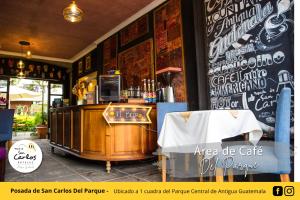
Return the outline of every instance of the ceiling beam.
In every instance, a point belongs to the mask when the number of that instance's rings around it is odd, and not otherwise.
[[[31,59],[36,59],[50,61],[61,62],[68,63],[72,63],[72,60],[68,59],[57,58],[53,57],[49,57],[36,55],[32,55]],[[0,50],[0,55],[4,55],[18,57],[27,57],[23,55],[25,54],[14,52]]]

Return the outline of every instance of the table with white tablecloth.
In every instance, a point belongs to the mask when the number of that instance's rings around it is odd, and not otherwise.
[[[263,134],[258,122],[252,111],[248,110],[209,110],[207,111],[179,112],[166,114],[160,135],[158,139],[158,144],[161,148],[162,154],[166,156],[170,153],[195,153],[195,148],[188,148],[198,144],[220,144],[220,150],[221,148],[221,143],[223,139],[235,137],[249,132],[249,142],[255,145],[259,141]],[[164,168],[162,173],[165,173]],[[165,163],[163,161],[163,168]]]

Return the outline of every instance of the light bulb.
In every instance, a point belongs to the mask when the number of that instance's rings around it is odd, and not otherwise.
[[[73,1],[71,5],[71,12],[75,13],[77,11],[77,7],[74,1]]]
[[[26,53],[26,57],[29,58],[33,57],[32,56],[31,50],[30,52],[29,49]]]

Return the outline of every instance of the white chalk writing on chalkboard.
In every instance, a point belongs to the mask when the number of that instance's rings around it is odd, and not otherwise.
[[[287,87],[294,88],[293,64],[292,62],[293,50],[290,46],[294,26],[293,17],[293,1],[287,0],[270,1],[266,0],[204,0],[207,31],[208,72],[210,92],[211,108],[216,109],[232,108],[235,109],[251,109],[261,123],[263,129],[268,131],[274,127],[275,119],[275,112],[278,95],[283,87]],[[293,114],[290,121],[293,122]]]

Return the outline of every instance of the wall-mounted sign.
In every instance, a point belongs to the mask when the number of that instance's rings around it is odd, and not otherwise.
[[[110,103],[103,113],[103,117],[104,117],[108,124],[150,124],[152,123],[150,118],[149,115],[151,111],[152,107],[142,106],[122,105],[112,105]]]

